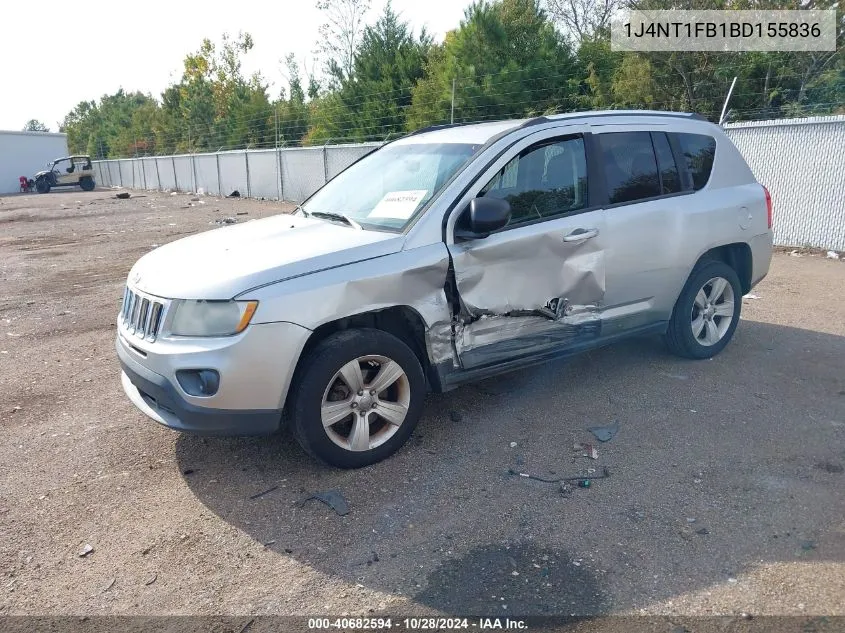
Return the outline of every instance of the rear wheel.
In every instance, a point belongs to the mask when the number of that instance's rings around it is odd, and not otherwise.
[[[92,191],[95,187],[95,183],[93,179],[89,177],[81,179],[79,184],[81,188],[85,191]]]
[[[695,359],[710,358],[721,352],[731,339],[738,323],[741,309],[742,293],[739,279],[733,268],[721,261],[708,261],[698,265],[693,271],[676,303],[665,338],[670,351],[680,356]]]
[[[48,193],[51,187],[48,181],[43,178],[39,178],[36,182],[36,189],[38,193]]]
[[[425,382],[421,365],[414,353],[401,340],[383,331],[372,329],[353,329],[333,334],[318,344],[304,361],[292,394],[292,428],[294,435],[306,452],[329,464],[343,468],[357,468],[383,460],[401,447],[411,434],[419,419],[425,394]]]

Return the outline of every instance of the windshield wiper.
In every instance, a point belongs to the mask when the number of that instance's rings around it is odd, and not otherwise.
[[[331,220],[344,222],[350,226],[359,230],[362,230],[362,226],[357,222],[348,216],[340,213],[316,211],[308,213],[309,216]]]

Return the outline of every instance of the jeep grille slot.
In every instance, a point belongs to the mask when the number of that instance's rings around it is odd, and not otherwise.
[[[123,324],[130,334],[152,342],[156,339],[161,325],[164,305],[156,300],[142,296],[134,292],[127,287],[124,293],[123,306],[120,314]]]

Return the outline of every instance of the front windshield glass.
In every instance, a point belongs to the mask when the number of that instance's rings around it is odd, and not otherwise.
[[[481,146],[469,144],[446,144],[422,143],[389,145],[365,157],[337,176],[311,197],[302,207],[308,213],[328,213],[345,215],[365,228],[380,230],[403,230],[410,222],[416,211],[422,208]]]

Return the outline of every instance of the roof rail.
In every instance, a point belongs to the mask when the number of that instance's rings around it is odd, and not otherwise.
[[[406,138],[428,132],[476,124],[481,122],[473,121],[466,121],[466,122],[432,125],[421,128],[408,133],[402,138]]]
[[[525,122],[521,127],[526,127],[546,122],[550,122],[564,120],[571,120],[595,117],[612,117],[635,116],[661,117],[676,118],[686,118],[708,122],[707,118],[698,113],[667,111],[635,110],[622,110],[594,111],[589,111],[560,113],[551,117],[543,116],[536,117]]]

